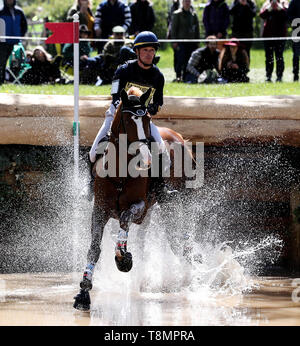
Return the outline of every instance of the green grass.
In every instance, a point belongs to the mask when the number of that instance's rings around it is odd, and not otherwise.
[[[300,83],[254,83],[236,84],[214,85],[183,85],[179,87],[174,83],[166,83],[164,94],[167,96],[175,96],[198,97],[230,97],[253,96],[283,95],[300,95]]]
[[[166,83],[164,91],[164,96],[207,97],[229,97],[248,96],[281,95],[300,95],[300,83],[289,83],[260,83],[238,84],[214,85],[193,85],[174,83]],[[23,86],[19,86],[8,84],[0,87],[0,93],[25,94],[37,94],[60,95],[73,95],[73,85],[62,86],[64,85]],[[89,86],[80,86],[80,96],[97,95],[110,95],[110,86],[103,86],[99,87]]]
[[[265,83],[265,65],[264,50],[252,49],[251,54],[250,79],[251,83],[245,84],[206,85],[190,85],[182,83],[173,83],[171,82],[175,76],[173,68],[173,49],[169,46],[168,48],[159,52],[161,58],[158,66],[166,77],[166,83],[164,93],[167,96],[205,97],[227,97],[267,95],[300,95],[300,83],[292,83],[292,53],[291,49],[286,49],[284,57],[285,59],[284,83]],[[73,95],[73,85],[44,85],[36,86],[5,84],[0,87],[0,93],[30,94]],[[110,95],[110,85],[103,86],[99,87],[80,85],[80,96],[97,95]]]

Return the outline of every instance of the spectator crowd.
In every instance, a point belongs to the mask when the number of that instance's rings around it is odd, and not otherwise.
[[[252,42],[243,39],[254,37],[254,20],[258,15],[263,23],[262,34],[264,40],[266,82],[271,82],[275,67],[276,82],[282,82],[285,65],[283,52],[285,48],[288,26],[295,28],[298,23],[294,18],[300,18],[300,0],[266,0],[259,10],[254,0],[235,0],[230,4],[225,0],[207,0],[200,19],[192,0],[170,0],[167,22],[167,38],[172,40],[175,82],[196,83],[206,83],[249,82],[250,61]],[[93,14],[91,0],[76,0],[68,11],[65,21],[72,21],[76,12],[79,16],[81,40],[79,46],[79,55],[80,83],[100,85],[111,83],[115,71],[119,65],[136,57],[132,47],[132,39],[141,31],[153,31],[156,20],[154,5],[148,0],[136,0],[132,1],[110,0],[100,1]],[[9,36],[7,40],[0,39],[0,84],[9,81],[19,73],[18,82],[26,84],[35,84],[65,82],[61,73],[73,67],[73,44],[39,46],[20,55],[19,71],[12,71],[10,64],[17,56],[15,47],[21,40],[16,38],[25,36],[28,29],[27,19],[22,9],[18,7],[15,0],[3,0],[3,7],[0,11],[0,36]],[[293,81],[299,81],[299,67],[300,43],[295,40],[292,42],[293,56]],[[205,44],[201,47],[197,41],[201,38],[206,38]],[[200,32],[200,23],[204,24],[204,32]],[[87,41],[94,38],[104,41]],[[184,40],[194,40],[189,42]]]

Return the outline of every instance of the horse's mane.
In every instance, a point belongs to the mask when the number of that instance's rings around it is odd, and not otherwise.
[[[130,88],[127,93],[129,95],[134,95],[138,97],[140,97],[143,93],[141,89],[137,87],[134,86],[130,87]]]
[[[118,134],[119,125],[121,121],[121,113],[122,101],[120,101],[120,102],[116,111],[116,112],[112,125],[111,130],[114,135],[117,136]],[[128,95],[134,95],[138,97],[139,97],[143,94],[142,90],[137,87],[132,86],[127,92]]]

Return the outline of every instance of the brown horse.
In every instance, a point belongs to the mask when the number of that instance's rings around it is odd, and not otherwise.
[[[95,175],[94,200],[91,231],[92,235],[91,245],[87,255],[88,267],[93,268],[100,258],[100,247],[104,228],[111,217],[119,220],[120,229],[115,249],[115,261],[119,271],[128,272],[132,267],[132,255],[127,250],[127,239],[130,223],[142,224],[149,208],[158,201],[163,201],[168,195],[162,194],[161,173],[153,177],[149,173],[156,157],[151,149],[155,147],[151,141],[150,124],[151,118],[144,104],[150,95],[150,89],[143,94],[138,88],[129,88],[128,94],[122,89],[121,96],[121,102],[116,112],[112,126],[110,139],[104,156],[96,161],[94,168]],[[89,291],[92,287],[92,269],[88,274],[87,270],[80,284],[81,289],[79,294],[75,297],[74,307],[80,310],[88,310],[90,306]],[[165,178],[168,186],[179,191],[184,188],[185,179],[183,166],[181,175],[175,178],[175,151],[170,150],[170,158],[172,163],[169,169],[169,177]],[[166,143],[177,143],[184,149],[185,143],[183,138],[179,133],[167,128],[159,128],[160,134]],[[160,160],[156,160],[157,168],[162,169],[162,155],[159,155]],[[111,171],[107,168],[111,162],[113,163]],[[188,155],[192,156],[189,151]]]

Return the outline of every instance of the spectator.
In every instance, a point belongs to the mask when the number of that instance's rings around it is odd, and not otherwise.
[[[38,46],[34,49],[32,57],[30,61],[31,69],[25,72],[25,73],[21,79],[21,83],[25,84],[36,85],[48,83],[53,83],[62,76],[60,74],[59,66],[52,62],[51,55],[47,53],[45,49],[41,46]]]
[[[229,12],[229,8],[225,0],[211,0],[205,7],[203,13],[203,22],[205,29],[206,33],[206,37],[212,35],[216,36],[218,40],[226,38],[227,34],[227,29],[229,25],[230,19]],[[218,42],[218,49],[221,50],[224,42]]]
[[[230,82],[245,82],[243,83],[249,82],[249,78],[246,76],[249,71],[249,59],[246,50],[240,46],[239,42],[233,39],[226,43],[225,43],[223,48],[220,54],[219,63],[219,69],[221,76],[225,81]]]
[[[107,42],[104,47],[102,55],[103,61],[101,70],[100,77],[103,81],[102,84],[106,84],[111,83],[115,72],[119,66],[127,60],[131,59],[135,59],[136,57],[135,53],[130,49],[131,42],[125,40],[125,32],[124,28],[120,26],[113,27],[113,39]]]
[[[267,0],[263,5],[260,12],[260,16],[264,21],[263,34],[262,36],[266,38],[275,37],[285,37],[287,33],[287,6],[285,2],[280,2],[280,0]],[[285,40],[273,40],[267,41],[267,39],[264,43],[266,62],[266,81],[271,83],[272,79],[272,75],[274,67],[274,53],[276,60],[276,73],[277,77],[276,81],[281,83],[284,70],[284,59],[283,55],[285,44]]]
[[[3,7],[0,11],[0,35],[5,36],[12,36],[23,37],[27,31],[27,20],[22,9],[16,5],[16,0],[4,0]],[[7,61],[13,49],[14,45],[21,40],[15,39],[2,39],[0,42],[0,85],[4,83],[5,76],[5,72]]]
[[[130,8],[126,4],[119,0],[106,0],[98,5],[95,16],[95,25],[94,23],[95,36],[98,38],[107,39],[112,33],[112,28],[116,26],[122,26],[125,30],[127,32],[131,24],[131,15]],[[102,42],[97,45],[98,47],[98,53],[100,53],[105,43]]]
[[[205,46],[207,47],[199,48],[193,52],[189,60],[187,67],[187,71],[186,82],[191,83],[203,82],[206,83],[214,83],[218,81],[218,60],[220,52],[217,49],[217,45],[216,41],[208,41]],[[212,40],[216,39],[216,36],[208,36],[207,39]]]
[[[75,1],[73,5],[69,10],[67,14],[67,21],[73,22],[73,15],[77,13],[79,16],[79,23],[81,24],[85,24],[87,27],[89,31],[89,38],[93,38],[94,36],[94,18],[91,7],[91,1],[89,0],[75,0]]]
[[[87,60],[92,50],[92,49],[89,42],[87,41],[80,41],[79,44],[79,69],[82,70],[86,65]],[[62,64],[62,65],[66,65],[73,66],[73,60],[74,48],[72,43],[68,43],[64,45],[62,52],[63,57]],[[82,24],[79,27],[79,34],[80,38],[85,39],[89,38],[90,32],[87,26],[88,25]]]
[[[175,11],[179,9],[180,1],[178,0],[173,0],[170,10],[168,11],[167,24],[167,39],[170,39],[171,37],[171,26],[173,14]]]
[[[232,17],[232,36],[238,38],[253,38],[253,19],[256,15],[256,3],[252,0],[235,0],[230,8],[230,14]],[[242,43],[246,50],[250,61],[250,52],[252,41],[243,41]]]
[[[300,46],[300,41],[298,42],[297,42],[293,40],[292,44],[293,52],[293,72],[294,76],[293,80],[298,82],[299,78],[299,66]],[[289,21],[291,22],[293,29],[296,25],[297,24],[293,25],[293,20],[296,18],[300,18],[300,2],[296,0],[292,0],[289,5],[287,13]]]
[[[167,22],[167,39],[170,39],[171,37],[171,27],[173,15],[174,12],[179,9],[180,2],[178,1],[180,0],[173,0],[172,5],[168,13]],[[173,65],[174,71],[176,70],[177,62],[177,55],[175,54],[175,50],[172,44],[173,54]]]
[[[29,50],[27,50],[25,51],[26,55],[25,60],[26,63],[30,63],[31,60],[33,55],[33,52]]]
[[[199,30],[199,23],[197,14],[191,6],[191,0],[182,0],[182,7],[173,13],[173,16],[171,28],[171,39],[199,39],[200,35]],[[176,77],[176,81],[182,81],[185,79],[186,71],[186,67],[189,59],[192,53],[198,46],[198,43],[173,42],[173,46],[176,63],[175,69]]]
[[[152,31],[154,26],[155,20],[155,14],[151,3],[147,0],[136,0],[136,2],[132,4],[131,4],[130,8],[132,20],[131,25],[129,29],[129,34],[136,36],[139,33],[143,31]]]
[[[88,58],[86,66],[84,70],[84,78],[88,84],[95,84],[97,81],[97,85],[102,85],[111,83],[114,74],[118,66],[128,60],[137,58],[135,52],[129,47],[132,45],[131,41],[126,42],[125,35],[125,30],[122,26],[117,26],[113,28],[113,38],[106,43],[103,49],[103,53],[100,54],[95,57]]]

